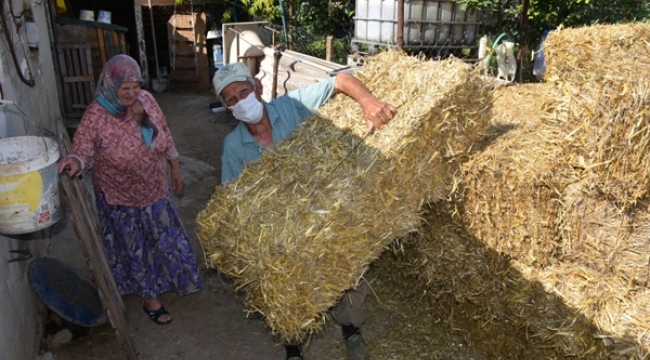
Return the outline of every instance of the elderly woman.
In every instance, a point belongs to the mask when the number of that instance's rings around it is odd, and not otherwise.
[[[168,163],[173,192],[178,194],[182,191],[183,180],[178,161],[179,156],[163,113],[151,93],[141,89],[142,76],[137,61],[126,55],[116,55],[108,61],[101,72],[95,99],[86,109],[73,139],[72,151],[57,164],[59,173],[67,171],[71,178],[91,169],[99,219],[102,225],[103,241],[106,253],[121,295],[134,294],[144,299],[143,309],[156,324],[170,324],[173,318],[158,299],[159,294],[171,291],[183,296],[200,290],[204,287],[188,237],[172,201],[168,181]]]

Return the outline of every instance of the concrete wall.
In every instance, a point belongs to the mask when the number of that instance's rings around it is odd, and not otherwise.
[[[41,136],[47,131],[55,131],[60,112],[50,38],[50,20],[48,7],[54,2],[37,0],[14,1],[0,0],[3,5],[1,15],[9,29],[9,40],[4,29],[0,29],[0,75],[0,138],[27,135]],[[38,355],[41,344],[43,318],[45,307],[32,290],[27,276],[28,264],[34,259],[47,255],[52,244],[52,237],[56,229],[52,227],[38,232],[25,235],[0,235],[0,348],[2,352],[0,358],[22,360],[34,359]],[[25,20],[30,14],[30,10],[37,28],[38,42],[38,50],[29,50],[26,32]],[[27,250],[33,255],[28,261],[8,262],[19,255],[9,252],[13,250]],[[24,82],[19,75],[20,70],[26,79],[34,81],[33,87]],[[18,69],[14,64],[12,48],[18,63]]]

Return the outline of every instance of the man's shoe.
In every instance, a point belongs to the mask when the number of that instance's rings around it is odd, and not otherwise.
[[[299,345],[285,345],[286,353],[286,360],[303,360],[301,351]]]
[[[348,356],[350,360],[366,360],[368,359],[366,343],[361,333],[360,329],[353,326],[342,326],[342,329],[345,343],[347,350]]]

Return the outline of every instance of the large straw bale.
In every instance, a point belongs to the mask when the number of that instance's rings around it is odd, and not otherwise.
[[[646,359],[650,354],[647,344],[650,339],[650,331],[648,307],[650,303],[650,288],[630,283],[620,276],[610,273],[604,273],[586,266],[568,261],[560,263],[544,268],[537,267],[517,262],[515,266],[528,280],[538,282],[543,285],[546,291],[561,298],[566,305],[580,311],[600,332],[592,335],[597,339],[601,340],[609,349],[607,359]]]
[[[594,85],[606,81],[613,83],[622,82],[640,77],[647,77],[650,63],[650,47],[648,43],[650,36],[650,23],[626,23],[611,25],[597,25],[574,28],[558,29],[549,33],[543,45],[546,63],[545,80],[550,81],[589,85]]]
[[[578,180],[571,167],[561,161],[563,157],[563,148],[557,145],[563,136],[553,127],[532,123],[512,130],[496,140],[493,144],[464,164],[462,173],[460,203],[463,209],[462,219],[466,224],[469,233],[495,250],[529,262],[543,265],[549,263],[557,253],[559,245],[557,230],[561,196],[565,187]]]
[[[617,271],[604,270],[593,263],[607,262],[594,252],[584,252],[563,257],[546,266],[528,263],[495,251],[467,233],[461,224],[455,224],[452,218],[454,204],[439,202],[424,217],[426,224],[419,232],[405,239],[401,255],[384,254],[379,261],[374,263],[367,275],[379,298],[370,305],[371,318],[364,328],[373,357],[383,359],[428,358],[462,359],[469,358],[555,359],[566,358],[601,359],[646,359],[650,354],[647,344],[650,339],[649,311],[650,291],[646,284],[626,278]],[[572,184],[562,200],[571,203],[568,207],[584,209],[582,202],[574,203],[583,187]],[[637,251],[646,252],[647,221],[644,226],[632,226],[641,241]],[[620,252],[613,258],[625,256],[634,251],[621,241]],[[626,272],[622,259],[615,266]],[[590,221],[583,216],[574,221]],[[603,246],[592,242],[583,246]],[[577,210],[566,216],[576,215]],[[620,249],[608,249],[613,253]]]
[[[567,161],[597,174],[599,178],[597,185],[599,190],[622,208],[632,206],[639,200],[648,196],[650,189],[650,179],[647,175],[650,168],[650,128],[647,123],[650,118],[650,48],[648,42],[650,35],[650,24],[632,23],[616,25],[602,25],[573,29],[564,29],[552,32],[545,43],[544,50],[548,60],[547,79],[556,84],[563,94],[553,117],[566,134],[564,144]]]
[[[648,359],[650,290],[644,285],[633,283],[611,272],[603,273],[586,265],[567,260],[543,267],[526,264],[486,247],[484,243],[473,238],[450,218],[451,211],[438,204],[425,217],[427,224],[416,234],[404,239],[403,254],[384,253],[371,267],[367,275],[378,297],[369,301],[370,318],[364,327],[364,335],[368,341],[374,359],[431,359],[568,359]]]
[[[239,289],[245,291],[248,308],[263,315],[274,333],[284,341],[300,341],[320,327],[325,319],[325,311],[335,304],[344,290],[355,287],[371,262],[376,259],[393,240],[418,229],[420,225],[420,209],[423,203],[448,197],[453,185],[451,175],[458,161],[465,159],[488,127],[491,100],[489,85],[480,79],[478,70],[453,59],[440,62],[427,61],[389,51],[368,60],[358,76],[377,97],[399,107],[397,116],[377,133],[364,138],[365,125],[358,105],[346,96],[336,97],[286,139],[256,162],[249,164],[234,182],[217,188],[207,206],[197,218],[198,235],[210,264],[235,279]]]
[[[599,330],[579,311],[565,304],[562,298],[545,289],[539,282],[525,278],[511,259],[488,248],[480,241],[473,238],[451,219],[451,211],[444,209],[442,204],[436,204],[430,213],[426,214],[427,225],[405,242],[403,253],[386,253],[372,265],[367,277],[374,280],[370,283],[378,294],[377,302],[369,301],[370,318],[364,327],[364,335],[368,341],[374,359],[561,359],[566,358],[611,359],[619,358],[610,354],[614,351],[599,339],[606,334]]]
[[[378,334],[373,326],[366,326],[366,334],[377,358],[388,359],[415,358],[547,358],[648,359],[650,291],[647,287],[650,232],[647,198],[648,125],[647,114],[648,24],[628,24],[556,31],[549,36],[545,49],[548,62],[548,82],[543,88],[533,84],[528,89],[547,99],[541,109],[527,107],[518,118],[518,88],[511,87],[494,107],[492,125],[505,124],[494,141],[464,164],[459,180],[461,192],[451,212],[463,224],[462,230],[438,213],[404,246],[405,256],[379,261],[383,268],[370,272],[380,297],[376,313],[383,309],[394,332]]]
[[[650,257],[650,214],[647,202],[643,202],[633,209],[622,211],[596,191],[594,184],[595,174],[567,187],[565,192],[560,213],[560,229],[562,241],[562,261],[587,266],[600,273],[620,276],[627,282],[646,285],[650,282],[648,264]]]
[[[462,166],[462,172],[457,180],[461,185],[459,204],[465,209],[461,217],[471,235],[483,241],[495,250],[507,253],[515,257],[520,256],[541,264],[548,262],[557,249],[556,222],[554,215],[559,209],[557,188],[568,181],[561,178],[567,172],[560,160],[564,150],[556,144],[562,136],[558,129],[550,126],[543,126],[544,117],[553,110],[558,93],[553,84],[540,83],[505,87],[497,89],[494,94],[494,105],[492,109],[492,136],[488,137],[492,142]]]
[[[648,209],[647,199],[648,177],[648,83],[645,70],[629,59],[613,59],[619,67],[601,69],[588,66],[583,58],[556,59],[565,52],[557,51],[554,65],[560,68],[550,79],[555,98],[539,118],[504,135],[464,165],[461,196],[457,205],[463,209],[460,217],[470,234],[491,248],[512,258],[514,267],[528,280],[540,282],[549,293],[557,296],[595,326],[600,332],[591,335],[601,340],[608,348],[607,358],[647,358],[648,321],[644,307],[648,301]],[[608,28],[599,27],[583,32],[579,29],[571,41],[555,43],[582,49],[581,39]],[[577,329],[560,329],[561,333],[576,336]],[[574,74],[581,67],[587,67],[586,74]],[[563,60],[571,64],[565,68],[559,67]],[[579,357],[595,356],[589,350]],[[559,34],[568,34],[572,30],[561,30]],[[501,107],[494,106],[495,115]],[[552,49],[553,41],[546,48]]]

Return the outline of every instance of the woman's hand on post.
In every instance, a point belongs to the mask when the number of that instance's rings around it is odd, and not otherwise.
[[[63,171],[67,171],[68,175],[72,178],[80,174],[82,169],[79,160],[73,157],[67,157],[57,162],[57,169],[58,173],[62,173]]]

